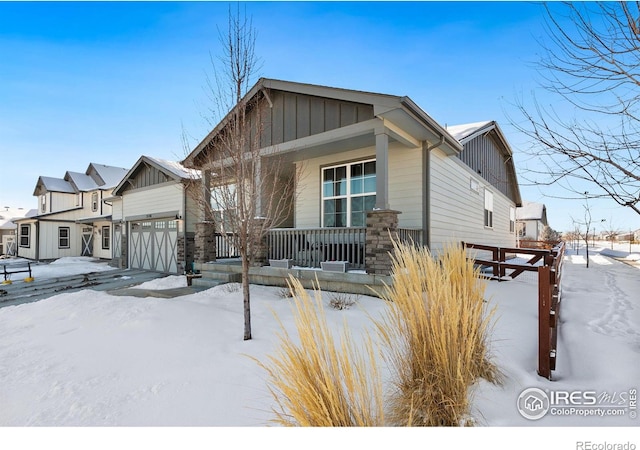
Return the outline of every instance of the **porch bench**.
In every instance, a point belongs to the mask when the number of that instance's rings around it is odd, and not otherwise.
[[[11,274],[20,273],[29,273],[28,278],[32,278],[32,273],[31,264],[28,260],[27,262],[22,262],[11,264],[2,264],[2,269],[4,277],[4,281],[10,281]]]

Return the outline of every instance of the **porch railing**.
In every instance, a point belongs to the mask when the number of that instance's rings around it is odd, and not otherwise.
[[[291,259],[296,266],[319,268],[322,261],[348,261],[351,269],[365,270],[365,244],[366,228],[343,227],[345,228],[306,228],[284,229],[271,229],[267,235],[268,259]]]
[[[240,257],[239,253],[237,249],[233,244],[233,233],[215,233],[216,249],[216,258],[220,259],[235,258]]]
[[[422,229],[398,228],[397,231],[397,235],[400,242],[405,243],[412,243],[415,245],[419,246],[423,245],[423,233]]]

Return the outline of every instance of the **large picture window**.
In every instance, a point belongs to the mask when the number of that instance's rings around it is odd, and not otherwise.
[[[59,227],[58,230],[58,239],[59,241],[58,248],[62,249],[66,249],[70,248],[70,228],[68,227]]]
[[[374,209],[376,198],[376,164],[375,160],[359,162],[324,168],[322,172],[322,227],[364,227],[366,223],[366,211]]]

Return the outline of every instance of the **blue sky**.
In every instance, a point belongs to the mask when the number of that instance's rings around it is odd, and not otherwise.
[[[211,72],[210,55],[219,56],[218,27],[225,29],[229,4],[225,2],[34,2],[0,2],[0,206],[34,208],[37,204],[33,191],[39,175],[62,177],[67,170],[84,171],[90,162],[129,167],[143,154],[175,160],[185,157],[181,141],[182,126],[197,141],[210,130],[205,75]],[[256,54],[263,60],[259,76],[398,95],[407,95],[444,126],[487,120],[498,120],[514,151],[516,167],[522,174],[532,161],[518,151],[529,143],[510,126],[508,116],[516,115],[512,102],[537,90],[535,62],[540,51],[537,40],[543,37],[541,5],[527,2],[243,2],[258,34]],[[553,189],[522,186],[523,199],[547,203],[550,225],[558,230],[572,229],[571,217],[583,220],[583,203],[556,200],[550,197],[564,193]],[[594,220],[604,219],[621,229],[640,228],[640,217],[609,202],[591,202]]]

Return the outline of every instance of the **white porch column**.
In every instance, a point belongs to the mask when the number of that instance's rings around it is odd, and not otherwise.
[[[376,132],[375,139],[376,137],[376,203],[375,205],[376,209],[386,210],[390,209],[388,198],[388,153],[389,141],[388,130],[381,126]]]

